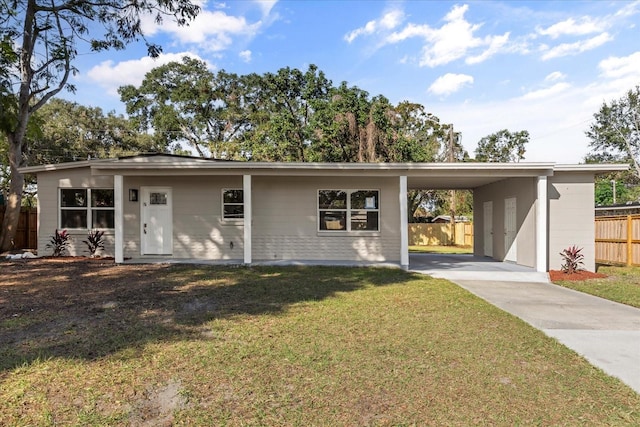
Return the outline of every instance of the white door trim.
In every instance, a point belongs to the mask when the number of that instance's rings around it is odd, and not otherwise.
[[[504,199],[505,206],[504,207],[504,225],[505,261],[517,262],[517,201],[515,197]]]
[[[140,188],[140,227],[141,255],[171,255],[173,251],[173,229],[172,206],[172,187],[162,187],[148,186]],[[157,214],[150,213],[151,204],[150,195],[154,193],[166,193],[166,205],[157,205],[165,208],[158,208]],[[151,246],[149,238],[154,235],[159,238]]]

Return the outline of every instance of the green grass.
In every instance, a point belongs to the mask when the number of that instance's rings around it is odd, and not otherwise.
[[[226,268],[183,266],[128,266],[90,265],[89,272],[72,262],[53,265],[42,261],[32,264],[3,264],[0,273],[1,316],[33,319],[29,322],[11,322],[0,325],[0,426],[43,425],[299,425],[338,426],[373,425],[640,425],[640,396],[543,333],[488,304],[451,283],[394,269],[338,268]]]
[[[640,267],[629,267],[605,266],[598,269],[599,273],[605,274],[609,277],[601,279],[593,279],[582,281],[566,281],[558,282],[559,285],[621,303],[640,308]]]
[[[473,247],[469,246],[419,246],[415,245],[409,247],[409,251],[416,253],[428,253],[451,254],[469,254],[473,253]]]

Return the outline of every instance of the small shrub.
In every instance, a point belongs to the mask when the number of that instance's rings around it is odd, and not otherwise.
[[[574,245],[564,250],[559,254],[562,256],[564,262],[561,266],[562,271],[567,274],[572,274],[583,269],[582,267],[583,263],[584,255],[581,253],[582,249]]]
[[[70,244],[71,237],[67,232],[67,230],[62,230],[60,231],[56,229],[54,235],[50,237],[50,242],[46,246],[46,248],[53,248],[53,256],[57,257],[62,255],[67,251]]]
[[[95,257],[98,249],[104,249],[104,241],[103,237],[104,235],[104,231],[94,230],[90,230],[87,235],[87,239],[82,242],[86,244],[91,257]]]

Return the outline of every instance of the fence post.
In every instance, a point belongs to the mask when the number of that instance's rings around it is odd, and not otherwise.
[[[632,249],[633,239],[633,229],[632,216],[627,214],[627,240],[626,245],[627,261],[626,266],[632,266],[633,247]]]

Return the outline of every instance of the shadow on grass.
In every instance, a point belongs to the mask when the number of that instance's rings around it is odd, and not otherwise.
[[[215,319],[283,313],[292,304],[322,300],[343,292],[351,292],[370,286],[381,286],[401,282],[409,277],[405,271],[393,269],[311,267],[235,267],[140,265],[118,266],[109,261],[67,260],[37,260],[0,263],[0,373],[39,359],[59,358],[93,360],[124,350],[134,355],[148,343],[202,338],[206,323]]]

